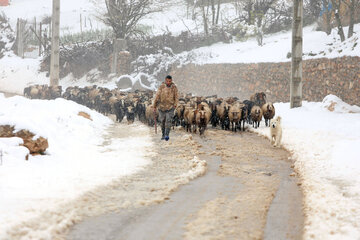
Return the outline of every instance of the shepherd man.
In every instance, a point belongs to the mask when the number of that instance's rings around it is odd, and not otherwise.
[[[165,81],[161,84],[156,94],[153,106],[155,113],[158,106],[159,110],[159,119],[161,123],[162,136],[161,140],[169,141],[169,135],[173,117],[174,117],[174,111],[178,104],[178,90],[176,86],[172,81],[172,77],[169,75],[165,77]]]

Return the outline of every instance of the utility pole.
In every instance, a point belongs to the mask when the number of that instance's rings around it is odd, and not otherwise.
[[[290,94],[290,108],[301,107],[302,105],[302,55],[303,51],[302,47],[303,39],[302,37],[303,33],[303,0],[294,0],[293,11],[292,35],[292,58],[291,71]]]
[[[58,86],[59,82],[59,45],[60,37],[59,39],[60,31],[60,0],[53,0],[52,24],[52,28],[51,47],[51,55],[50,76],[50,86]]]

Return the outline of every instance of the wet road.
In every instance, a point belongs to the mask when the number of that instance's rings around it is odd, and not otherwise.
[[[208,162],[208,169],[206,174],[181,187],[162,201],[145,206],[125,208],[116,213],[110,213],[86,219],[71,230],[67,238],[74,239],[301,239],[303,226],[302,205],[302,196],[295,177],[289,176],[292,172],[289,155],[284,149],[273,149],[268,140],[248,132],[235,134],[218,130],[209,130],[204,139],[193,135],[193,140],[197,150],[192,152]],[[176,133],[172,132],[172,140],[177,148],[177,152],[186,151],[189,145],[185,144],[180,146],[176,144],[186,133],[179,129]],[[177,161],[173,151],[168,152],[164,151],[160,153],[163,159],[170,159]],[[164,144],[155,137],[154,142]]]

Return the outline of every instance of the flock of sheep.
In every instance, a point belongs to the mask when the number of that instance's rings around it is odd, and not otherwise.
[[[260,93],[256,93],[250,97],[250,100],[241,101],[235,97],[230,97],[225,99],[215,97],[217,96],[202,98],[204,97],[186,97],[181,100],[175,110],[175,117],[174,121],[176,126],[179,123],[185,127],[187,131],[196,132],[198,127],[201,136],[202,135],[210,122],[213,127],[220,125],[223,130],[230,130],[234,131],[241,130],[245,131],[245,123],[252,124],[255,128],[259,127],[261,119],[264,117],[266,126],[268,126],[268,121],[274,117],[275,113],[275,109],[272,103],[266,101],[266,94],[262,92]]]
[[[245,130],[245,123],[252,124],[255,128],[259,127],[260,122],[264,117],[266,126],[268,126],[268,121],[274,117],[275,113],[275,108],[271,102],[266,102],[266,97],[265,93],[262,92],[251,95],[250,100],[241,101],[235,97],[230,97],[225,99],[214,96],[206,97],[194,97],[190,95],[180,95],[179,103],[175,110],[173,121],[173,126],[183,126],[187,131],[196,133],[198,129],[201,136],[209,124],[215,127],[220,125],[222,129],[235,131],[240,130]],[[24,96],[33,99],[53,99],[60,97],[71,100],[95,110],[105,115],[112,114],[116,115],[116,121],[120,122],[126,117],[128,123],[132,123],[136,118],[140,121],[149,125],[153,126],[158,117],[158,112],[154,111],[152,105],[152,101],[154,93],[150,91],[123,92],[117,89],[110,90],[106,88],[98,87],[95,85],[82,88],[76,86],[72,87],[68,87],[63,94],[61,86],[53,87],[49,87],[46,85],[34,85],[24,89]]]

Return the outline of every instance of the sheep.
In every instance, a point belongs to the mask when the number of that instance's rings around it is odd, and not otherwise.
[[[156,108],[156,112],[154,112],[154,108],[152,104],[151,104],[146,107],[145,117],[146,115],[147,122],[149,126],[154,126],[155,122],[155,118],[158,119],[159,113],[157,109]]]
[[[194,108],[186,105],[184,113],[184,118],[187,132],[191,132],[191,127],[193,127],[193,130],[195,134],[196,132],[196,121],[197,109]]]
[[[201,135],[204,133],[210,120],[211,115],[211,111],[207,104],[206,103],[202,103],[198,105],[198,111],[195,117],[196,119],[196,125],[198,126],[200,134]]]
[[[230,107],[229,103],[223,102],[221,104],[217,106],[217,115],[219,119],[221,124],[221,128],[227,130],[231,129],[230,128],[230,123],[228,114]]]
[[[266,103],[266,94],[264,92],[254,93],[250,98],[250,101],[253,101],[255,104],[256,105],[260,107]]]
[[[121,122],[122,122],[123,119],[125,115],[125,111],[123,101],[124,100],[120,99],[118,100],[114,103],[112,107],[113,113],[114,113],[116,117],[116,121]]]
[[[251,116],[250,112],[251,114],[251,111],[252,107],[256,104],[252,101],[248,100],[244,100],[243,102],[245,105],[247,109],[248,113],[248,115],[247,120],[248,124],[252,124]]]
[[[29,95],[30,99],[33,99],[40,98],[41,94],[41,89],[39,85],[34,85],[36,86],[31,86],[30,88]]]
[[[235,102],[230,108],[228,114],[231,125],[231,130],[236,132],[236,130],[239,124],[239,122],[241,118],[241,105],[237,102]]]
[[[211,115],[210,120],[212,127],[216,127],[219,121],[219,119],[217,115],[217,106],[221,104],[221,102],[222,101],[214,99],[216,100],[211,101],[209,105],[209,107],[211,111]]]
[[[183,126],[184,122],[184,116],[185,106],[185,102],[181,101],[179,101],[179,105],[175,108],[174,121],[174,125],[176,126],[180,125]]]
[[[138,119],[140,121],[144,123],[146,122],[146,107],[145,103],[144,103],[140,101],[142,100],[138,99],[135,105],[135,112]]]
[[[249,114],[250,116],[250,110],[249,112],[248,106],[243,103],[242,102],[241,109],[241,116],[239,124],[239,128],[241,131],[241,122],[243,125],[243,131],[245,131],[245,123],[248,119]]]
[[[251,118],[253,122],[253,128],[255,123],[255,128],[259,127],[261,119],[262,119],[262,111],[260,107],[256,105],[252,107],[251,112]]]
[[[266,126],[268,126],[268,121],[269,123],[269,127],[270,125],[270,120],[274,117],[275,113],[275,109],[272,103],[270,102],[268,102],[263,105],[261,109],[262,109],[263,114],[265,121]]]
[[[50,86],[50,99],[53,99],[60,98],[62,93],[62,87],[60,86]]]
[[[135,119],[135,107],[131,105],[127,107],[126,110],[126,116],[128,123],[129,124],[133,123]]]
[[[236,97],[231,97],[224,100],[215,96],[205,97],[191,97],[191,95],[184,95],[175,110],[174,125],[182,124],[189,131],[196,132],[198,126],[200,130],[200,135],[204,133],[208,122],[211,122],[214,128],[220,120],[222,129],[229,130],[231,121],[232,127],[232,131],[241,130],[241,121],[243,124],[243,130],[245,130],[245,120],[247,119],[250,124],[254,121],[253,126],[259,127],[262,116],[260,117],[255,115],[260,115],[259,110],[250,112],[254,105],[259,105],[265,101],[266,97],[265,93],[256,93],[250,98],[256,102],[246,100],[242,103],[238,101]],[[144,122],[148,121],[151,126],[154,118],[153,109],[148,110],[148,103],[153,96],[153,92],[144,92],[138,91],[131,93],[126,93],[118,91],[117,89],[111,90],[94,85],[82,88],[76,87],[68,87],[62,95],[65,98],[87,106],[107,115],[111,113],[116,115],[116,121],[121,122],[126,115],[129,123],[133,122],[135,118]],[[35,98],[52,99],[60,96],[62,91],[60,87],[49,87],[46,85],[37,85],[24,88],[24,95],[31,98]],[[275,110],[270,102],[260,108],[264,117],[266,126],[275,113]],[[270,112],[272,108],[274,112]],[[228,103],[233,103],[232,106]]]

